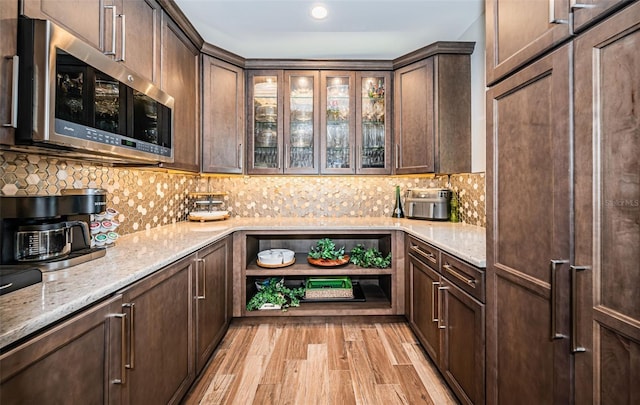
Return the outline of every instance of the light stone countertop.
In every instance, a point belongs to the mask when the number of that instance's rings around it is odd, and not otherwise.
[[[66,269],[43,273],[43,282],[0,296],[0,348],[7,346],[111,295],[152,273],[236,231],[261,230],[276,230],[280,231],[297,230],[400,230],[416,237],[478,267],[486,268],[485,228],[464,224],[378,217],[358,218],[347,217],[343,218],[244,218],[213,222],[182,222],[125,235],[118,239],[116,246],[108,249],[104,257]]]

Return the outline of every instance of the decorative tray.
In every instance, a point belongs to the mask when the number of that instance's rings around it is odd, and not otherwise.
[[[216,211],[206,212],[193,212],[189,213],[188,219],[192,221],[198,221],[202,222],[207,221],[215,221],[228,219],[230,216],[228,211]]]
[[[343,259],[315,259],[307,256],[307,261],[311,264],[316,266],[325,267],[335,267],[343,265],[349,263],[350,257],[349,255],[344,255]]]
[[[262,263],[258,258],[257,261],[257,265],[264,268],[281,268],[289,266],[295,263],[295,256],[291,261],[283,263],[277,264],[268,264]]]

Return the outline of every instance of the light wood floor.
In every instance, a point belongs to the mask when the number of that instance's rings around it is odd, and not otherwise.
[[[424,353],[406,322],[394,319],[375,322],[368,320],[317,321],[303,322],[299,319],[274,318],[263,321],[233,323],[203,374],[185,400],[185,404],[298,404],[302,405],[317,404],[385,404],[453,404],[457,403],[433,365]]]

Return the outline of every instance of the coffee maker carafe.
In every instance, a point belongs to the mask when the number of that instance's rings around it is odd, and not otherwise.
[[[105,248],[91,248],[89,225],[90,215],[102,212],[106,205],[106,191],[99,189],[64,189],[61,195],[47,196],[0,196],[0,265],[20,265],[37,266],[43,270],[56,270],[104,256]]]

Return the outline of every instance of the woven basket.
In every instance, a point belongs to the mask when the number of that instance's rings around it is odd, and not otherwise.
[[[354,298],[352,283],[349,277],[339,277],[337,278],[308,278],[306,284],[305,297],[306,299],[337,298]]]

